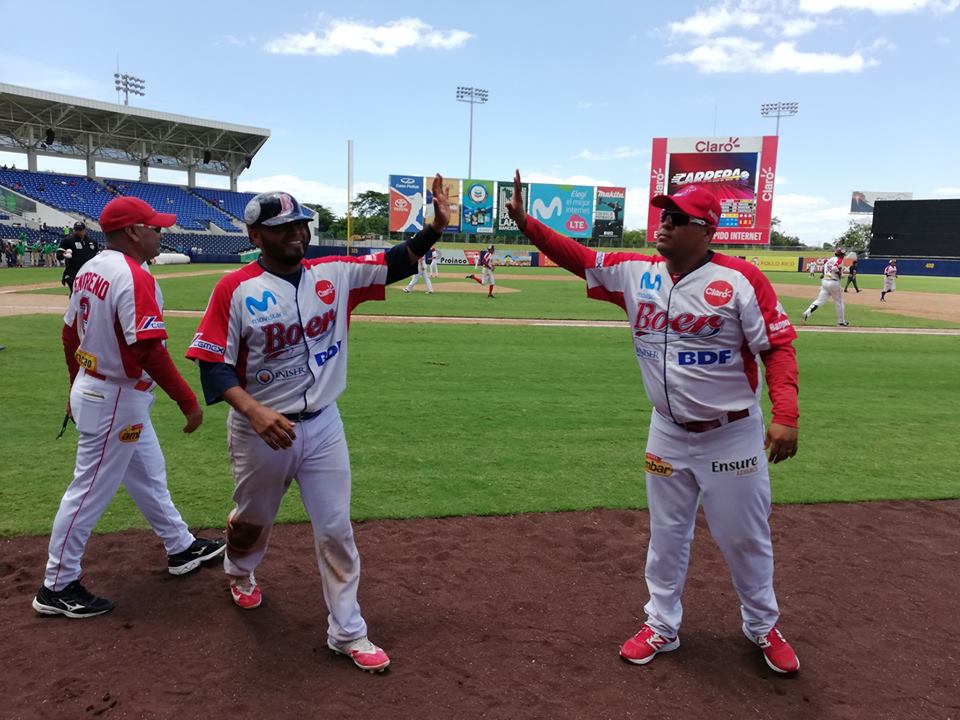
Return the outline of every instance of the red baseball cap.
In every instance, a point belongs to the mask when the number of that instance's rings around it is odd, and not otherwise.
[[[161,227],[170,227],[176,223],[176,214],[158,213],[147,202],[135,197],[125,196],[115,198],[107,203],[100,215],[99,222],[103,232],[111,232],[138,224]]]
[[[652,198],[651,203],[654,207],[671,210],[678,210],[686,214],[706,221],[716,227],[719,223],[721,208],[719,200],[712,191],[700,185],[694,184],[688,184],[681,187],[672,195],[657,195]]]

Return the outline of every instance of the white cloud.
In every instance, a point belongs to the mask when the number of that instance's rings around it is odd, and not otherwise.
[[[245,192],[264,192],[274,190],[282,190],[290,193],[300,201],[316,204],[321,204],[332,210],[335,214],[342,215],[346,213],[346,186],[335,186],[290,175],[276,175],[259,178],[238,180],[238,190]],[[382,183],[370,182],[356,182],[354,186],[354,197],[367,190],[374,190],[378,192],[388,192],[387,186]]]
[[[6,82],[29,88],[81,97],[94,98],[104,101],[111,101],[110,91],[105,89],[113,86],[80,74],[65,66],[54,65],[37,59],[0,51],[0,64]]]
[[[246,42],[232,35],[228,34],[223,36],[223,41],[227,44],[235,46],[245,46]]]
[[[799,7],[800,11],[816,14],[824,14],[839,10],[867,10],[879,15],[903,14],[928,9],[939,12],[951,12],[960,7],[960,0],[800,0]]]
[[[583,150],[574,157],[587,160],[617,160],[635,157],[644,153],[645,151],[627,146],[621,146],[611,150],[607,150],[596,152],[586,149]]]
[[[935,189],[934,193],[941,196],[952,197],[960,197],[960,187],[942,187]]]
[[[593,101],[578,101],[576,105],[576,109],[581,110],[590,109],[593,105]]]
[[[849,204],[841,206],[832,206],[826,197],[791,193],[775,193],[773,203],[773,215],[781,220],[781,231],[789,235],[797,235],[806,245],[818,245],[835,239],[848,227],[851,217],[849,213]]]
[[[768,51],[764,48],[763,43],[740,37],[715,38],[708,44],[698,46],[686,53],[674,53],[659,61],[664,64],[691,64],[703,73],[753,72],[768,74],[782,72],[791,72],[800,74],[858,72],[876,63],[859,52],[843,55],[831,53],[815,53],[798,51],[794,42],[781,42]]]
[[[534,170],[528,172],[522,173],[522,182],[543,183],[566,185],[620,186],[619,184],[605,179],[599,179],[591,176],[579,175],[574,175],[563,177],[546,172]]]
[[[348,52],[361,52],[376,55],[395,55],[398,51],[409,48],[450,50],[463,46],[473,35],[463,30],[438,30],[417,18],[404,18],[379,25],[371,25],[349,20],[329,19],[324,27],[304,33],[290,33],[266,43],[265,51],[276,54],[313,55],[333,56]]]
[[[764,16],[758,13],[749,11],[743,6],[747,3],[741,3],[740,7],[731,10],[728,3],[718,6],[702,10],[680,22],[670,22],[670,30],[675,34],[690,34],[703,37],[719,34],[731,28],[737,27],[744,28],[753,28],[758,26],[764,21]]]
[[[814,30],[819,25],[816,21],[809,18],[797,18],[784,21],[781,30],[783,35],[787,37],[798,37]]]
[[[646,229],[649,205],[649,186],[636,186],[627,188],[626,193],[624,215],[624,227],[628,230],[633,230]]]

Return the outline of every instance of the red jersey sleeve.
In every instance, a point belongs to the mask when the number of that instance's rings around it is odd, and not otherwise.
[[[125,255],[132,276],[133,308],[133,327],[129,328],[129,320],[122,308],[119,314],[125,337],[128,345],[144,340],[153,339],[167,339],[163,317],[157,299],[157,290],[155,278],[129,257]]]
[[[233,295],[240,282],[232,273],[218,282],[212,293],[196,334],[186,352],[186,358],[194,360],[201,360],[218,363],[226,362],[231,307]]]

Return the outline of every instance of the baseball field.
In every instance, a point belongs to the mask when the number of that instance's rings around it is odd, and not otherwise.
[[[616,646],[640,626],[646,594],[642,574],[648,531],[642,468],[649,413],[623,315],[615,306],[586,300],[583,282],[556,269],[498,269],[495,300],[457,268],[445,268],[431,295],[388,287],[386,302],[361,305],[352,321],[348,389],[339,402],[351,451],[354,477],[353,514],[364,570],[359,594],[373,639],[394,658],[389,673],[371,677],[325,650],[326,619],[309,526],[294,487],[283,504],[270,551],[258,575],[267,601],[253,614],[233,608],[222,573],[212,568],[180,578],[167,575],[162,548],[123,489],[103,517],[85,555],[85,585],[118,605],[110,615],[84,621],[36,617],[29,604],[40,582],[50,524],[73,469],[76,434],[72,427],[57,441],[68,389],[59,337],[65,298],[56,269],[0,271],[0,367],[5,377],[0,396],[0,631],[5,639],[0,687],[4,717],[186,717],[653,718],[960,718],[960,632],[956,627],[960,579],[960,481],[956,413],[960,403],[960,279],[901,277],[887,303],[879,304],[880,278],[860,275],[861,294],[847,293],[849,328],[836,328],[832,306],[823,307],[800,330],[800,452],[771,470],[775,508],[772,518],[783,629],[801,658],[802,670],[794,679],[775,676],[740,632],[739,611],[726,568],[701,517],[687,585],[681,650],[640,668],[620,662]],[[152,415],[166,457],[171,494],[189,524],[210,534],[223,531],[233,485],[226,450],[223,404],[208,408],[200,431],[186,437],[175,405],[160,392]],[[182,357],[212,288],[226,266],[157,267],[166,303],[170,349],[182,372],[199,393],[198,371]],[[799,273],[769,274],[794,322],[816,293],[817,281]]]

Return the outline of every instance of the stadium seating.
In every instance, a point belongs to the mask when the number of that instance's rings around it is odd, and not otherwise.
[[[169,212],[177,214],[177,225],[184,230],[206,230],[210,222],[214,224],[225,231],[236,233],[240,231],[228,215],[204,201],[199,197],[178,186],[154,183],[145,183],[136,181],[108,179],[106,183],[120,194],[138,197],[149,203],[159,212]]]
[[[0,184],[44,204],[68,212],[78,213],[89,218],[97,218],[108,201],[115,196],[110,190],[97,182],[81,176],[65,175],[43,172],[33,172],[0,168]]]
[[[198,187],[192,189],[192,192],[241,221],[243,220],[245,205],[256,195],[253,193],[235,192],[221,189],[203,188]]]

